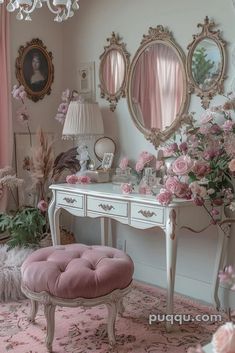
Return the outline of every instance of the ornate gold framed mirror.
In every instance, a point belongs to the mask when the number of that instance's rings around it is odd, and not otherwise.
[[[99,73],[101,97],[107,99],[110,103],[110,110],[113,111],[116,109],[116,106],[119,99],[126,96],[126,89],[127,73],[129,68],[130,58],[129,60],[130,55],[126,49],[126,44],[120,41],[119,36],[112,31],[112,36],[106,40],[110,43],[104,47],[104,51],[100,57],[100,62]]]
[[[187,63],[186,67],[190,93],[195,92],[201,99],[201,106],[206,109],[209,107],[210,101],[214,95],[223,93],[223,84],[225,77],[226,64],[225,41],[220,36],[220,30],[214,30],[215,24],[213,21],[209,21],[207,15],[203,24],[199,23],[197,27],[201,27],[201,31],[199,34],[193,35],[193,41],[187,46],[188,50]]]
[[[173,39],[173,36],[169,30],[160,25],[155,28],[149,27],[148,35],[144,35],[139,48],[136,53],[131,63],[129,72],[127,92],[128,104],[129,110],[134,122],[137,127],[145,136],[149,140],[156,146],[170,138],[173,134],[185,120],[184,114],[188,108],[189,98],[187,87],[185,64],[185,57],[183,52]]]

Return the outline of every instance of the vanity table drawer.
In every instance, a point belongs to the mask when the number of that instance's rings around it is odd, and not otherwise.
[[[84,204],[83,200],[84,196],[83,195],[75,194],[71,194],[62,192],[58,192],[57,195],[57,204],[68,206],[81,209],[83,208],[83,204]]]
[[[142,204],[136,203],[132,203],[131,208],[131,218],[134,219],[139,220],[156,223],[160,224],[164,224],[164,209],[159,207],[153,206],[146,206]]]
[[[104,198],[88,197],[87,200],[87,210],[99,213],[106,214],[114,215],[123,217],[127,217],[128,213],[128,202],[123,201],[106,199]]]

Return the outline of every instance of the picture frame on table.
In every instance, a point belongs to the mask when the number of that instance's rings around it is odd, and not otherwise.
[[[40,39],[36,38],[37,39],[33,39],[25,45],[20,46],[18,52],[18,56],[15,63],[16,69],[16,77],[19,82],[19,84],[24,86],[28,98],[35,102],[41,99],[43,99],[46,94],[49,95],[51,92],[51,86],[53,82],[54,78],[54,67],[52,61],[53,57],[51,52],[48,52],[46,47]]]
[[[102,168],[100,169],[107,170],[111,168],[114,156],[114,153],[106,152],[105,152],[103,156],[101,167]]]

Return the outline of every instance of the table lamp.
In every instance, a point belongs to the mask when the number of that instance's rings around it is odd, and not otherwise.
[[[77,150],[78,154],[77,158],[79,159],[81,168],[77,174],[82,175],[86,174],[88,160],[90,160],[88,149],[88,145],[84,144],[84,140],[91,137],[95,137],[102,136],[104,133],[103,121],[101,113],[99,107],[98,103],[91,103],[83,101],[71,101],[69,105],[64,124],[63,128],[62,137],[65,139],[78,139],[80,143],[79,142]]]

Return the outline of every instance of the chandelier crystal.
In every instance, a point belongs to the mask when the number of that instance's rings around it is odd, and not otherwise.
[[[43,3],[46,3],[49,9],[52,13],[56,15],[53,21],[61,22],[66,20],[74,15],[74,11],[78,10],[79,8],[78,0],[8,0],[8,4],[7,4],[6,8],[8,12],[12,12],[17,11],[16,19],[21,20],[32,21],[30,14],[35,10],[42,7]],[[0,0],[0,4],[4,4],[4,0]]]

